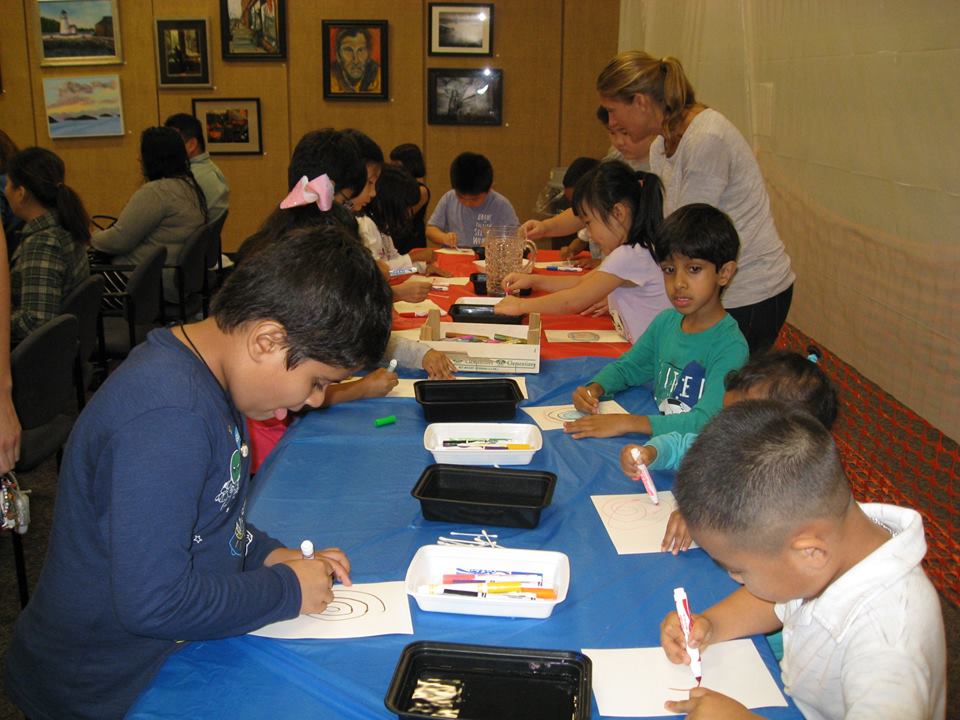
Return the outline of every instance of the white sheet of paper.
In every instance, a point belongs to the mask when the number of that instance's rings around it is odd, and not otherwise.
[[[528,413],[543,431],[562,429],[564,423],[578,419],[584,415],[575,409],[574,405],[568,405],[525,407],[521,409]],[[601,414],[627,413],[626,409],[621,406],[614,400],[600,402],[599,409]]]
[[[395,634],[413,634],[413,630],[408,598],[403,580],[377,583],[358,584],[348,587],[337,584],[334,588],[334,600],[323,613],[301,615],[293,619],[270,624],[250,633],[252,635],[285,639],[340,639]]]
[[[452,285],[465,285],[470,282],[469,277],[449,277],[425,276],[417,274],[413,276],[409,279],[420,282],[429,282],[435,286],[443,286],[448,287]]]
[[[591,330],[565,329],[547,329],[545,332],[548,342],[584,342],[589,343],[596,342],[619,343],[628,342],[614,330],[590,329]]]
[[[473,255],[475,254],[473,250],[469,248],[450,248],[445,247],[441,248],[437,248],[434,252],[442,254],[459,255]]]
[[[384,397],[395,398],[415,398],[414,383],[423,379],[416,379],[400,378],[397,385]],[[524,399],[528,398],[525,378],[517,376],[491,376],[470,374],[468,375],[455,376],[454,380],[467,380],[484,379],[488,377],[498,377],[496,378],[508,377],[516,381]],[[350,378],[351,381],[355,378]]]
[[[687,699],[689,690],[697,685],[688,666],[670,663],[661,647],[649,648],[603,649],[582,649],[592,662],[592,686],[601,715],[620,717],[647,717],[673,714],[663,708],[664,701]],[[740,639],[711,645],[702,654],[702,686],[731,697],[749,708],[787,706],[786,701],[750,639]]]
[[[431,300],[427,299],[418,303],[412,303],[405,301],[398,301],[393,303],[394,309],[401,314],[413,314],[424,317],[428,314],[429,310],[436,309],[440,311],[441,315],[448,314],[445,310]]]
[[[659,504],[655,505],[646,493],[631,494],[593,495],[591,499],[619,555],[661,552],[661,544],[670,515],[676,508],[675,499],[671,491],[657,491]],[[697,547],[695,543],[690,547]]]

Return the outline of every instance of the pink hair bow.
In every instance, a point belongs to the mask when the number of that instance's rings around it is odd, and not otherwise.
[[[315,202],[322,211],[327,211],[331,209],[335,193],[334,185],[327,174],[323,174],[309,181],[307,176],[303,176],[280,204],[281,210],[306,205]]]

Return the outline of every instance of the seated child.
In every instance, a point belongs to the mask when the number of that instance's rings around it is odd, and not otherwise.
[[[633,140],[625,128],[621,126],[611,127],[608,110],[601,105],[597,109],[596,114],[597,118],[608,134],[611,146],[603,161],[618,160],[626,162],[633,170],[650,171],[649,154],[650,147],[659,134],[654,132],[638,141]]]
[[[921,516],[914,510],[883,504],[858,504],[853,498],[831,435],[819,420],[802,411],[771,400],[746,400],[721,411],[705,428],[682,461],[673,492],[695,541],[743,587],[692,619],[690,646],[702,650],[717,642],[783,629],[782,680],[804,717],[811,719],[893,718],[944,719],[946,656],[943,621],[937,593],[920,565],[926,550]],[[692,689],[688,700],[665,703],[666,710],[705,717],[743,718],[758,717],[727,696],[700,687]],[[661,624],[661,642],[668,658],[676,664],[690,661],[675,611]],[[709,649],[703,667],[709,672]]]
[[[560,248],[560,256],[561,260],[573,262],[581,267],[595,267],[598,263],[602,256],[599,246],[590,240],[589,233],[585,228],[581,228],[570,243]],[[573,192],[578,181],[586,174],[598,165],[599,161],[593,158],[585,157],[578,157],[569,165],[562,179],[563,196],[567,204],[567,209],[572,208]],[[591,258],[576,258],[579,252],[589,247]]]
[[[332,576],[349,585],[349,561],[339,549],[327,548],[311,561],[250,525],[246,519],[249,454],[243,418],[282,418],[304,406],[320,406],[326,387],[382,356],[391,324],[390,292],[368,252],[342,228],[327,226],[295,230],[257,253],[256,262],[240,263],[215,297],[210,317],[193,325],[153,330],[97,391],[76,422],[63,459],[49,547],[38,587],[18,619],[6,659],[8,696],[31,718],[121,718],[163,662],[182,642],[230,637],[303,613],[320,613],[332,599]]]
[[[504,278],[503,287],[508,293],[527,287],[551,294],[530,298],[506,297],[495,306],[498,314],[519,315],[533,312],[563,314],[588,312],[596,303],[606,302],[618,331],[628,342],[635,342],[641,336],[656,316],[670,306],[664,288],[663,273],[653,255],[654,238],[662,220],[663,195],[659,179],[650,173],[635,173],[621,162],[611,161],[598,165],[578,182],[573,196],[574,210],[584,220],[593,240],[600,247],[605,259],[599,268],[585,275],[566,273],[562,276],[525,273],[510,273]]]
[[[816,354],[811,359],[794,352],[783,350],[772,350],[750,359],[742,368],[730,372],[725,379],[726,392],[723,397],[723,408],[746,399],[768,399],[775,400],[803,409],[818,419],[827,429],[831,429],[837,415],[837,398],[835,389],[829,379],[816,363]],[[621,450],[620,461],[623,472],[633,480],[639,479],[639,464],[644,464],[650,469],[676,469],[685,454],[697,437],[697,433],[671,432],[653,437],[644,445],[629,444]],[[670,517],[661,549],[676,554],[689,548],[692,540],[680,512],[674,511]],[[639,459],[634,457],[634,450],[638,451]]]
[[[425,182],[426,168],[422,152],[417,144],[409,143],[404,143],[393,148],[390,152],[389,157],[391,164],[404,168],[418,183],[418,197],[417,202],[411,205],[411,223],[397,235],[393,236],[394,244],[401,253],[408,253],[411,249],[426,247],[426,213],[431,194],[429,188]]]
[[[484,242],[486,229],[491,226],[519,226],[519,221],[510,201],[493,189],[493,169],[491,163],[484,155],[464,151],[451,162],[450,175],[452,188],[441,197],[428,222],[426,233],[427,240],[435,246],[456,247],[477,247]]]
[[[577,439],[585,437],[609,437],[632,433],[655,435],[671,432],[696,432],[720,409],[724,391],[723,380],[729,372],[742,366],[748,355],[747,344],[736,322],[723,308],[719,295],[735,274],[739,240],[732,221],[721,211],[704,203],[680,207],[664,221],[656,235],[654,254],[660,262],[667,295],[673,307],[660,313],[630,350],[600,371],[587,385],[578,387],[573,394],[573,404],[586,416],[565,424],[565,431]],[[599,399],[625,388],[653,382],[653,396],[662,414],[650,416],[626,414],[599,414]]]

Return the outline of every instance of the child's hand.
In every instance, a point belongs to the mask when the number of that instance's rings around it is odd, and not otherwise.
[[[435,251],[430,248],[414,248],[409,251],[410,259],[416,262],[421,261],[427,263],[431,263],[434,259]]]
[[[521,229],[526,239],[530,239],[534,240],[545,236],[546,232],[546,226],[542,221],[536,220],[529,220],[522,224]]]
[[[432,380],[446,380],[453,379],[456,369],[452,361],[442,352],[430,349],[424,356],[422,363],[422,367],[428,374],[428,378]]]
[[[392,286],[395,301],[401,300],[413,303],[421,302],[426,299],[431,289],[431,284],[426,282],[413,280],[409,280],[399,285]]]
[[[398,383],[398,376],[394,373],[383,368],[379,368],[372,371],[356,382],[363,386],[363,391],[360,397],[370,398],[383,397],[387,395]]]
[[[661,545],[661,550],[665,552],[670,551],[673,555],[677,555],[681,551],[685,551],[689,549],[692,543],[692,539],[685,521],[678,511],[675,510],[671,513]]]
[[[678,615],[675,610],[668,614],[661,624],[661,644],[668,659],[675,664],[689,664],[691,660],[686,648],[685,640]],[[702,650],[708,646],[713,630],[711,621],[705,615],[692,615],[690,631],[690,647]]]
[[[332,586],[335,578],[347,585],[352,584],[349,575],[349,562],[343,552],[337,548],[327,548],[315,553],[314,559],[308,560],[300,558],[283,561],[296,573],[301,590],[301,604],[300,613],[321,613],[333,599]]]
[[[452,273],[442,268],[435,263],[429,263],[426,268],[425,274],[429,276],[448,277],[452,277]]]
[[[510,293],[519,290],[533,287],[534,279],[530,273],[511,272],[505,276],[502,282],[502,286],[505,292]]]
[[[582,316],[597,317],[610,314],[609,307],[608,296],[605,296],[586,308],[579,313]]]
[[[591,415],[599,413],[599,399],[603,394],[603,388],[596,383],[592,383],[587,386],[578,386],[574,392],[572,398],[574,406],[579,411]]]
[[[677,701],[668,701],[664,703],[664,708],[670,711],[680,713],[687,713],[686,720],[742,720],[759,717],[751,712],[740,703],[727,696],[702,687],[696,687],[690,690],[689,700]]]
[[[571,435],[576,440],[588,437],[595,437],[599,438],[614,437],[626,434],[634,430],[630,414],[618,413],[619,414],[588,415],[577,420],[564,423],[564,432]]]
[[[457,247],[458,237],[456,232],[447,232],[441,236],[440,241],[439,239],[440,244],[446,247],[454,248]]]
[[[602,261],[591,256],[571,258],[569,262],[576,267],[587,268],[593,268],[599,266]],[[602,303],[607,313],[608,311],[606,299],[605,297]],[[597,305],[601,305],[601,301],[595,304]]]
[[[522,299],[507,295],[494,306],[494,313],[511,316],[516,316],[524,314],[524,302]]]
[[[571,252],[571,245],[568,244],[560,248],[560,259],[565,261],[569,260],[573,257],[574,253]]]
[[[620,462],[622,471],[631,479],[635,481],[639,479],[639,473],[638,464],[651,465],[657,456],[656,448],[648,445],[641,446],[635,444],[631,444],[623,447],[620,453]],[[639,450],[639,460],[634,460],[633,453],[634,448]]]

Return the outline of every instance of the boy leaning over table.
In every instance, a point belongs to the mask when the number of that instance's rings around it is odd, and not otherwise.
[[[322,611],[331,600],[333,578],[349,584],[349,561],[338,548],[327,548],[310,561],[245,522],[249,459],[244,417],[280,419],[306,405],[320,406],[327,386],[382,358],[391,324],[391,294],[370,253],[341,227],[292,229],[284,240],[264,248],[254,262],[240,264],[214,299],[211,317],[200,322],[152,331],[97,392],[76,423],[64,456],[48,553],[35,595],[18,620],[7,657],[8,696],[32,719],[121,717],[179,641],[221,638],[244,633],[276,621]]]
[[[807,720],[943,719],[946,701],[944,628],[938,595],[920,565],[926,550],[921,516],[914,510],[883,504],[859,504],[853,499],[830,432],[808,413],[771,400],[747,400],[726,408],[708,423],[681,463],[674,489],[678,507],[694,540],[743,587],[693,619],[689,645],[703,650],[716,642],[783,629],[782,679],[785,687]],[[688,700],[665,703],[667,710],[689,713],[688,718],[744,718],[757,717],[729,697],[700,687],[692,689]],[[677,613],[671,612],[661,624],[661,642],[670,661],[690,663]],[[709,683],[709,654],[706,650],[704,683]]]

